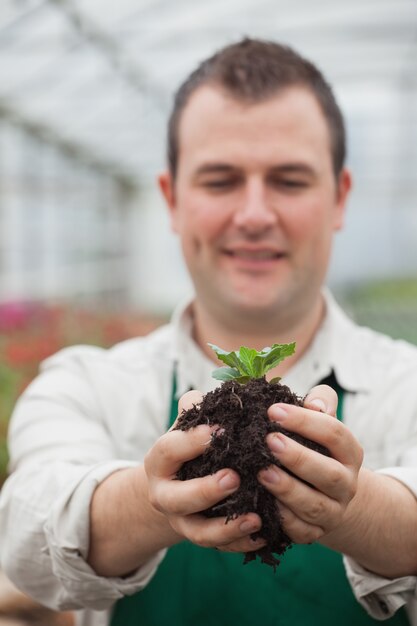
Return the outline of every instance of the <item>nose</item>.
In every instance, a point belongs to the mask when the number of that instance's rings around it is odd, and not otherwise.
[[[272,227],[277,222],[277,215],[271,206],[268,205],[268,200],[266,196],[266,187],[263,181],[259,179],[248,180],[244,190],[242,204],[237,207],[234,217],[234,221],[236,226],[250,234],[260,234]]]

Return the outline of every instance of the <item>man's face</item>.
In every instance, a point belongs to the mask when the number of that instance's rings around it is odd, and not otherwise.
[[[290,88],[260,104],[246,104],[233,99],[218,88],[205,85],[193,94],[182,115],[179,130],[179,148],[178,171],[174,182],[168,173],[160,177],[160,184],[170,207],[172,228],[179,234],[185,259],[193,281],[200,304],[213,311],[226,308],[234,315],[266,317],[281,315],[301,317],[316,300],[327,269],[333,232],[342,226],[344,202],[350,185],[349,173],[343,172],[339,181],[335,180],[331,158],[329,131],[324,117],[313,95],[303,88]]]

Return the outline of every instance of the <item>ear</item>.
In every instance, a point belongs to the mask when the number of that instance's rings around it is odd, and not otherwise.
[[[176,207],[175,186],[175,182],[170,171],[166,170],[158,176],[158,184],[163,196],[164,196],[167,206],[169,212],[171,228],[174,232],[178,232],[177,225],[177,211]]]
[[[344,223],[346,203],[352,186],[352,177],[350,172],[348,169],[344,168],[341,172],[338,178],[336,192],[336,201],[333,226],[335,231],[342,229]]]

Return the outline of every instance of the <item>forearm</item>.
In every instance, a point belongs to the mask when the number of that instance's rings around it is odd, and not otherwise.
[[[90,541],[87,561],[97,574],[107,577],[116,576],[125,576],[139,567],[160,550],[181,541],[181,537],[175,533],[164,516],[151,506],[148,499],[146,475],[142,465],[138,467],[119,471],[112,474],[98,486],[93,496],[90,509]]]
[[[389,578],[395,578],[410,575],[417,575],[417,501],[413,493],[405,486],[394,478],[362,469],[359,474],[358,490],[348,507],[343,524],[323,538],[322,543],[353,558],[365,568],[379,575]]]
[[[44,605],[57,610],[76,610],[88,607],[95,610],[106,609],[123,595],[128,595],[144,587],[153,573],[159,558],[152,560],[134,576],[125,579],[96,577],[85,560],[88,548],[89,504],[95,489],[109,475],[114,473],[124,466],[115,462],[89,467],[65,462],[40,465],[35,472],[31,465],[17,469],[6,482],[0,493],[0,559],[2,568],[17,587]]]

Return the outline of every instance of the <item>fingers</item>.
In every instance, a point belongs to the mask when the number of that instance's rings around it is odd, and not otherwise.
[[[255,541],[251,539],[250,535],[261,528],[261,521],[258,515],[250,513],[227,522],[225,517],[215,518],[208,519],[200,515],[192,515],[185,517],[179,517],[171,520],[171,524],[178,533],[186,537],[192,542],[203,547],[216,547],[223,551],[234,552],[247,552],[255,550],[265,545],[265,540],[260,538]]]
[[[175,430],[168,432],[158,439],[146,456],[144,462],[145,471],[147,475],[149,489],[148,493],[149,501],[156,510],[168,516],[173,515],[189,515],[207,509],[237,490],[240,484],[240,479],[236,472],[226,469],[219,470],[216,474],[184,481],[175,480],[177,472],[184,463],[202,454],[206,448],[210,445],[212,433],[216,430],[216,426],[201,425],[186,431]],[[194,392],[182,397],[185,406],[194,401],[196,396]]]
[[[357,473],[351,470],[334,460],[309,450],[303,446],[286,437],[286,452],[278,454],[280,458],[286,456],[286,465],[297,471],[296,478],[284,470],[273,465],[257,474],[260,483],[272,493],[279,502],[280,512],[283,506],[286,513],[284,528],[291,539],[297,543],[309,543],[318,539],[338,526],[350,501],[356,493],[357,485]],[[315,461],[321,457],[322,462],[321,467],[317,466],[318,478],[314,470]],[[308,480],[315,486],[300,481],[298,477]],[[304,458],[304,451],[308,452]]]
[[[311,390],[304,400],[304,407],[308,408],[335,416],[336,414],[338,403],[338,397],[336,391],[327,385],[319,385],[311,389]]]
[[[248,552],[256,550],[266,545],[266,541],[261,538],[254,540],[250,537],[261,528],[261,519],[254,513],[249,513],[226,523],[226,517],[209,519],[197,513],[209,508],[228,496],[239,488],[240,480],[236,472],[226,468],[212,475],[185,481],[175,480],[175,476],[183,463],[202,454],[211,443],[212,433],[219,427],[204,425],[186,431],[170,430],[157,441],[145,457],[144,465],[148,480],[148,495],[150,504],[165,516],[177,534],[200,546],[207,547],[215,547],[226,552]],[[179,413],[201,402],[202,394],[196,390],[183,395],[179,402]]]
[[[350,500],[350,497],[341,498],[341,494],[337,494],[337,499],[332,498],[324,492],[315,489],[290,475],[285,471],[274,466],[270,466],[267,470],[260,472],[258,477],[261,483],[279,500],[280,506],[283,504],[291,510],[298,518],[307,523],[328,529],[328,527],[333,525],[339,518],[342,511]],[[350,477],[347,477],[346,484],[350,485]],[[345,491],[351,489],[346,486]]]
[[[324,530],[319,526],[307,523],[301,519],[287,507],[280,503],[279,507],[283,529],[293,542],[297,544],[309,544],[317,541],[324,535]]]
[[[167,479],[157,479],[151,486],[149,496],[152,505],[159,511],[167,515],[190,515],[204,510],[212,506],[238,489],[240,482],[239,476],[231,470],[223,469],[213,475],[182,481]]]
[[[216,430],[216,426],[200,425],[187,431],[171,430],[161,436],[147,454],[144,461],[146,472],[148,476],[165,477],[169,477],[173,478],[183,463],[196,457],[202,454],[211,441],[211,435]]]
[[[292,405],[279,403],[271,406],[268,411],[271,421],[276,421],[286,429],[299,434],[328,448],[333,458],[348,466],[360,466],[363,458],[363,452],[359,443],[349,430],[341,422],[326,414],[318,411]]]
[[[291,497],[296,499],[298,495],[301,502],[306,497],[306,506],[310,505],[307,498],[308,492],[317,493],[298,479],[299,478],[308,483],[327,496],[343,502],[349,502],[356,488],[356,473],[339,462],[316,452],[300,444],[280,433],[274,433],[267,436],[268,445],[275,457],[286,469],[290,470],[297,478],[290,476],[287,472],[271,466],[272,473],[271,478],[275,478],[279,493],[283,490],[288,490]],[[275,494],[281,500],[281,495]]]
[[[267,444],[276,459],[288,472],[273,465],[259,473],[258,479],[277,499],[286,512],[286,532],[296,543],[307,543],[334,529],[341,521],[347,506],[357,491],[358,474],[362,461],[363,455],[361,446],[346,427],[330,415],[306,408],[282,404],[276,404],[269,408],[269,415],[272,421],[277,421],[287,430],[295,432],[328,448],[332,456],[328,457],[306,447],[281,433],[270,433],[267,437]],[[335,403],[326,407],[335,410]],[[327,401],[333,400],[330,393]]]
[[[261,536],[253,540],[251,536],[247,536],[240,540],[237,540],[225,545],[216,546],[219,550],[225,552],[242,553],[251,552],[259,549],[263,547],[268,543]]]

